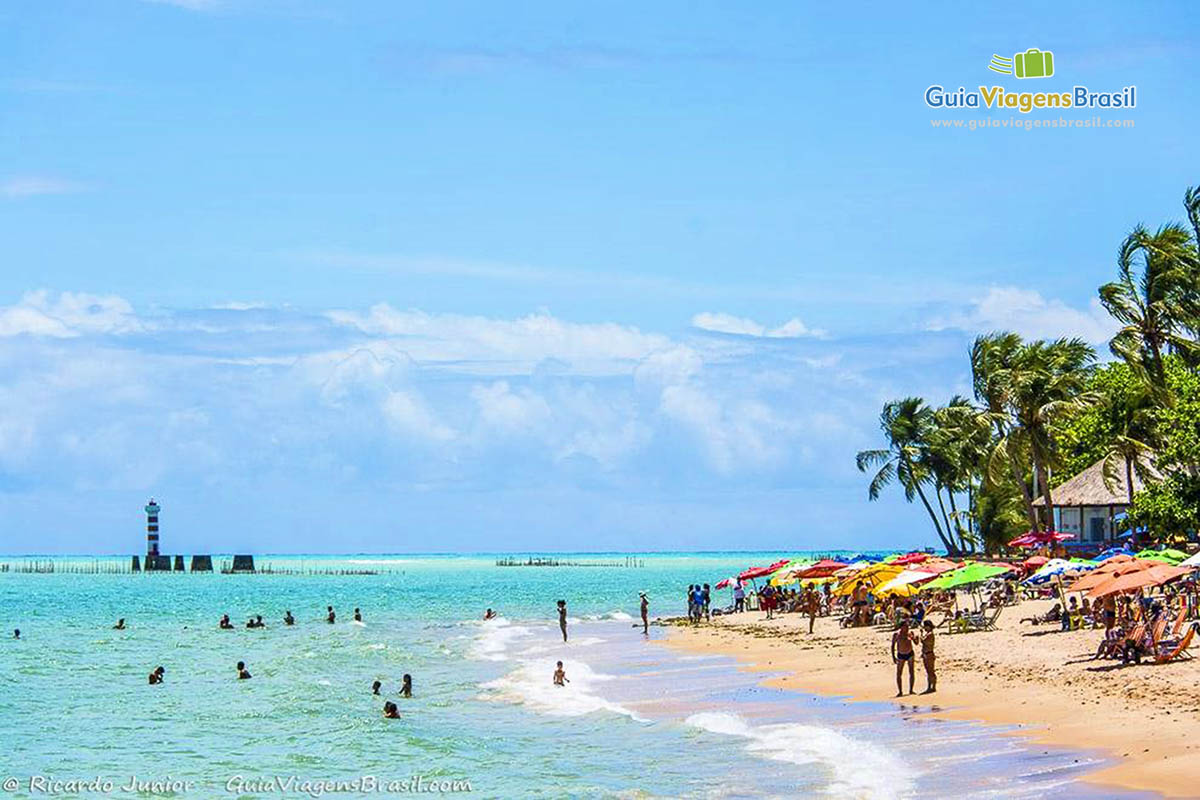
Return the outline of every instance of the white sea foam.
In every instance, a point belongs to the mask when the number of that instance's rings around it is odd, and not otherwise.
[[[519,638],[531,635],[532,631],[527,627],[513,625],[508,619],[499,617],[480,623],[480,632],[469,654],[478,659],[497,661],[505,660],[508,656],[508,650],[513,641]]]
[[[601,614],[595,614],[585,615],[583,619],[589,621],[614,620],[617,621],[632,621],[633,617],[627,613],[619,610],[614,610]]]
[[[883,800],[907,795],[913,788],[913,773],[894,753],[875,745],[853,738],[831,728],[791,723],[754,726],[738,715],[719,712],[703,712],[687,717],[686,724],[703,730],[747,740],[746,750],[764,758],[802,765],[821,765],[831,772],[831,782],[826,788],[826,794],[835,797],[869,798]]]
[[[640,719],[633,711],[603,698],[596,691],[601,684],[615,677],[593,671],[585,662],[572,660],[565,663],[568,682],[565,686],[554,685],[552,681],[556,661],[548,659],[524,662],[515,670],[502,678],[482,684],[481,688],[491,692],[484,699],[507,701],[523,705],[535,711],[557,716],[577,716],[604,711]]]

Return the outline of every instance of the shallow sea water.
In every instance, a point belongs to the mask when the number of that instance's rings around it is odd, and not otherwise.
[[[16,776],[24,787],[11,796],[29,796],[29,776],[127,783],[131,777],[195,782],[175,797],[302,797],[252,785],[273,780],[328,781],[373,777],[383,783],[411,778],[468,780],[474,797],[834,797],[841,798],[942,797],[1134,797],[1080,782],[1081,775],[1104,764],[1098,754],[1040,747],[991,727],[935,719],[914,711],[767,689],[727,657],[683,655],[644,639],[634,625],[639,589],[650,592],[652,616],[682,614],[687,583],[716,581],[771,554],[646,555],[643,567],[497,567],[494,556],[260,557],[278,568],[381,570],[378,575],[106,575],[0,573],[0,625],[22,629],[22,640],[0,639],[0,778]],[[571,642],[561,643],[553,602],[561,597],[569,601]],[[563,660],[570,683],[565,689],[550,684],[555,661]],[[414,699],[396,697],[403,672],[414,676]],[[148,687],[146,676],[159,663],[166,668],[166,684]],[[382,719],[382,702],[396,700],[404,718]],[[624,555],[557,556],[577,561],[623,561]],[[244,660],[255,678],[236,681],[234,664]],[[251,614],[263,614],[266,630],[244,629]],[[220,614],[229,613],[238,630],[217,630]],[[486,624],[479,617],[489,605],[503,616]],[[330,603],[339,613],[335,626],[322,621]],[[369,693],[375,679],[383,681],[385,698]],[[281,624],[285,608],[298,619],[294,628]],[[126,617],[128,631],[110,630],[117,617]],[[350,621],[355,605],[365,614],[362,626]],[[90,563],[90,559],[56,559],[56,564]],[[15,567],[25,559],[0,557]]]

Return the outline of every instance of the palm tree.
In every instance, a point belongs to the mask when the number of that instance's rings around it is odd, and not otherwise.
[[[909,397],[885,404],[880,417],[880,424],[888,444],[887,448],[861,451],[856,456],[857,467],[862,472],[878,468],[868,488],[869,500],[877,500],[882,490],[894,480],[899,481],[909,503],[917,496],[925,508],[939,537],[948,553],[957,555],[960,549],[943,528],[923,488],[933,480],[923,459],[927,437],[933,421],[933,410],[919,397]]]
[[[1194,317],[1200,306],[1197,302],[1197,268],[1193,236],[1184,226],[1172,223],[1161,227],[1153,234],[1140,224],[1123,241],[1118,254],[1118,280],[1099,287],[1100,302],[1122,326],[1109,343],[1113,354],[1125,360],[1161,397],[1165,392],[1164,356],[1168,351],[1180,352],[1193,363],[1198,355],[1195,342],[1184,335],[1188,317]],[[1193,224],[1200,224],[1200,213],[1189,206],[1189,213],[1194,215]],[[1185,202],[1200,202],[1190,189]]]
[[[1051,527],[1052,503],[1048,472],[1059,463],[1059,451],[1051,429],[1057,421],[1086,408],[1096,401],[1096,394],[1087,391],[1087,380],[1095,361],[1095,354],[1091,347],[1080,339],[1059,339],[1051,342],[1037,341],[1022,346],[1017,362],[1018,366],[1010,375],[1011,385],[1010,403],[1014,421],[1010,436],[1020,440],[1031,458],[1034,477],[1043,497],[1048,531]]]
[[[964,396],[954,396],[947,404],[934,412],[934,423],[927,437],[927,460],[935,480],[935,492],[941,505],[941,490],[945,488],[950,508],[950,515],[943,513],[948,531],[954,531],[963,550],[973,550],[977,538],[972,518],[976,480],[981,477],[983,464],[991,443],[991,430],[986,419]],[[961,513],[957,504],[957,494],[967,494],[967,510]]]
[[[1132,506],[1134,497],[1133,478],[1135,472],[1144,484],[1151,476],[1151,466],[1154,455],[1153,441],[1154,435],[1151,414],[1154,408],[1152,395],[1148,387],[1137,387],[1131,393],[1105,394],[1101,401],[1101,410],[1114,434],[1108,443],[1103,462],[1103,476],[1107,488],[1111,491],[1116,482],[1118,469],[1123,468],[1128,505]]]

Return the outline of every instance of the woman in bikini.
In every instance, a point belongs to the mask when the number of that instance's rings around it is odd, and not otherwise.
[[[914,641],[907,619],[903,619],[892,638],[891,651],[893,661],[896,666],[897,697],[903,696],[902,679],[902,673],[906,663],[908,668],[909,686],[909,695],[914,693],[915,670],[914,661]]]

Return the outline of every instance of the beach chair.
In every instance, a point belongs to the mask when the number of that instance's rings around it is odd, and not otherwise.
[[[1160,664],[1167,663],[1179,659],[1188,659],[1193,658],[1188,651],[1195,635],[1197,626],[1192,624],[1183,638],[1173,642],[1169,641],[1158,642],[1156,646],[1155,663]]]

